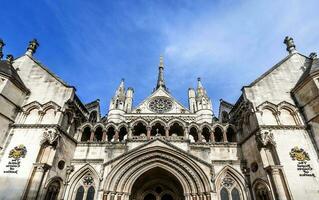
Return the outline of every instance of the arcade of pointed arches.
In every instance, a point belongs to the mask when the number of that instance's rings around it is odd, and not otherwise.
[[[216,143],[237,142],[237,138],[235,126],[228,124],[222,124],[216,123],[212,124],[204,123],[200,125],[195,123],[188,124],[180,120],[173,120],[167,123],[159,119],[154,120],[150,123],[142,119],[138,119],[129,124],[125,123],[116,124],[111,122],[106,124],[100,123],[95,124],[87,123],[81,127],[78,136],[78,140],[81,142],[124,142],[128,139],[132,140],[137,139],[151,139],[157,137],[161,137],[166,139],[179,140],[188,140],[192,143]]]

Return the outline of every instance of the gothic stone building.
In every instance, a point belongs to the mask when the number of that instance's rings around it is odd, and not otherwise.
[[[292,38],[286,37],[284,41],[288,51],[288,55],[252,83],[242,88],[242,94],[234,104],[221,100],[218,113],[213,113],[212,102],[199,78],[197,88],[188,90],[188,108],[179,103],[168,90],[165,85],[163,59],[160,60],[157,85],[150,96],[133,108],[133,88],[125,88],[123,79],[110,102],[108,115],[101,117],[99,100],[86,104],[77,97],[75,88],[67,84],[33,57],[39,45],[35,39],[31,41],[25,54],[15,59],[10,54],[4,61],[2,50],[5,44],[0,40],[0,199],[77,200],[249,200],[280,200],[319,199],[319,167],[318,156],[319,132],[319,61],[315,53],[306,56],[297,52]]]

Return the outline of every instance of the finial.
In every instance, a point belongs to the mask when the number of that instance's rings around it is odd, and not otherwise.
[[[14,59],[13,55],[10,54],[6,56],[7,60],[7,61],[11,66],[12,64]]]
[[[199,77],[196,79],[199,81],[201,81],[201,78]]]
[[[159,67],[162,67],[163,69],[164,65],[163,56],[161,54],[160,58]]]
[[[310,53],[309,57],[313,60],[317,58],[317,53],[313,52],[311,53]]]
[[[26,54],[30,56],[32,56],[36,51],[39,46],[39,44],[37,40],[35,39],[34,39],[30,41],[28,46]]]
[[[0,61],[3,57],[3,51],[2,53],[3,48],[5,45],[5,44],[1,38],[0,39]]]
[[[289,53],[290,54],[295,53],[296,51],[296,47],[294,43],[294,41],[292,37],[286,36],[284,41],[284,45],[285,43],[287,47],[286,49]]]

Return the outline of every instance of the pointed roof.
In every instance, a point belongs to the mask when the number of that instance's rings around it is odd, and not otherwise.
[[[160,56],[159,69],[158,74],[158,78],[156,88],[156,90],[161,87],[165,89],[166,91],[167,89],[165,84],[164,75],[164,67],[163,56]]]
[[[197,92],[196,96],[199,97],[207,97],[208,99],[207,93],[201,82],[201,78],[199,78],[201,77],[197,78],[198,82],[197,87]]]
[[[152,99],[156,97],[165,97],[170,99],[173,103],[173,109],[167,113],[180,113],[180,111],[181,109],[185,111],[185,113],[189,113],[189,110],[185,107],[172,96],[168,91],[161,87],[160,88],[154,91],[151,95],[146,98],[137,106],[133,109],[132,113],[138,112],[137,111],[138,109],[141,110],[141,113],[153,113],[153,111],[150,111],[148,108],[148,102]],[[180,110],[177,112],[175,111]]]
[[[118,98],[116,97],[121,98],[125,98],[125,91],[124,80],[122,77],[120,84],[115,93],[115,94],[114,98]]]

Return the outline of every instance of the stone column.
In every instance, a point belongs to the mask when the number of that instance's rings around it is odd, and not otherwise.
[[[118,142],[119,140],[119,130],[115,130],[114,141],[114,142]]]
[[[210,134],[210,142],[213,143],[215,142],[214,133],[214,132],[213,130]]]
[[[94,131],[91,131],[90,137],[90,141],[91,143],[94,139]]]
[[[165,137],[168,138],[169,136],[169,127],[165,127]]]
[[[226,142],[227,142],[227,135],[225,130],[221,130],[223,131],[223,141]]]
[[[130,124],[129,123],[128,130],[128,139],[131,140],[132,138],[132,128]]]
[[[63,181],[63,186],[61,188],[61,192],[60,190],[61,195],[59,195],[61,198],[61,200],[66,199],[64,198],[66,191],[69,181],[69,177],[70,175],[74,170],[74,166],[72,165],[68,166],[66,168],[66,175],[64,183]]]
[[[147,139],[150,140],[151,134],[151,127],[147,127]]]
[[[275,193],[276,195],[276,199],[281,200],[285,200],[289,199],[286,195],[284,183],[282,182],[283,178],[282,180],[280,169],[281,171],[282,166],[274,165],[276,166],[270,166],[265,169],[269,172],[269,173],[273,181],[274,187],[276,191]]]
[[[203,139],[202,132],[200,129],[198,132],[198,141],[196,142],[202,142]]]
[[[40,189],[41,183],[42,185],[43,178],[45,174],[50,167],[49,165],[42,163],[38,163],[34,164],[34,171],[32,179],[30,183],[29,191],[28,192],[26,196],[26,199],[36,199],[38,195],[38,193]]]
[[[106,130],[103,130],[102,137],[102,141],[106,141],[107,140],[106,135],[107,137],[107,133]]]
[[[184,139],[187,140],[189,139],[189,134],[188,127],[186,127],[182,130],[184,130]]]

